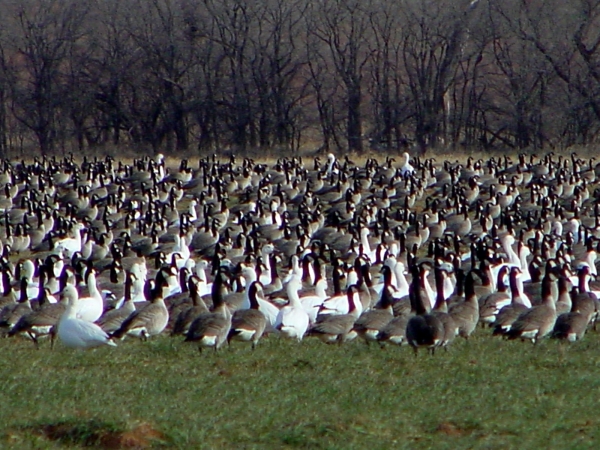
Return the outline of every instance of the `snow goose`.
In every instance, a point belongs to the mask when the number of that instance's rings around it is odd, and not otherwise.
[[[289,300],[289,304],[280,310],[276,319],[275,327],[280,333],[284,337],[301,341],[303,338],[309,326],[309,315],[303,307],[298,294],[301,287],[301,280],[296,277],[292,277],[288,282],[286,288]]]
[[[400,174],[403,176],[410,175],[414,173],[415,171],[414,167],[410,164],[410,158],[408,152],[404,152],[402,156],[402,161],[401,166],[399,169]]]
[[[86,320],[79,319],[77,316],[78,310],[78,295],[74,286],[67,286],[62,293],[62,300],[66,308],[57,324],[56,334],[58,338],[66,347],[80,349],[84,349],[106,345],[116,346],[108,334],[97,325]]]
[[[95,269],[90,269],[87,278],[87,287],[89,292],[89,296],[83,297],[79,297],[75,303],[76,305],[76,312],[77,318],[90,322],[94,322],[99,319],[103,312],[104,308],[104,301],[102,295],[98,289],[96,281],[96,273]]]
[[[54,243],[55,251],[62,252],[68,257],[70,257],[77,252],[81,252],[83,243],[82,234],[83,229],[84,231],[84,225],[78,222],[73,225],[73,237],[66,237],[57,241]]]

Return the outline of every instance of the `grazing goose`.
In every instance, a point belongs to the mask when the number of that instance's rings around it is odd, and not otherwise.
[[[444,338],[445,331],[444,326],[438,317],[434,314],[428,314],[422,298],[420,275],[418,268],[413,269],[414,274],[411,286],[411,309],[413,316],[409,319],[406,329],[406,339],[409,345],[413,348],[415,356],[417,356],[419,348],[427,348],[433,356],[436,346],[439,346]]]
[[[112,333],[113,338],[120,339],[127,335],[135,336],[145,340],[152,336],[158,335],[166,328],[169,317],[169,313],[164,300],[165,296],[169,291],[169,287],[164,281],[155,287],[150,303],[133,312],[124,320],[119,329]]]
[[[67,286],[62,294],[62,303],[64,303],[66,308],[57,324],[56,334],[58,338],[66,347],[78,349],[84,349],[106,345],[116,346],[108,334],[97,325],[88,321],[77,318],[78,308],[78,295],[76,289],[72,286]]]
[[[212,313],[202,314],[193,321],[186,335],[185,342],[198,342],[200,353],[204,347],[213,347],[215,352],[220,349],[227,339],[232,325],[232,316],[230,311],[223,299],[223,291],[224,285],[223,274],[219,271],[213,283],[213,304],[214,308]]]
[[[7,332],[17,323],[22,316],[31,312],[32,312],[31,302],[29,300],[27,288],[27,280],[24,276],[21,281],[20,297],[16,303],[10,303],[3,306],[0,310],[0,327]],[[3,330],[2,335],[5,334]]]
[[[233,340],[248,342],[252,342],[252,349],[254,350],[265,330],[267,324],[267,320],[264,314],[260,311],[255,290],[262,289],[260,283],[255,281],[251,284],[249,296],[251,305],[250,309],[242,310],[238,310],[233,313],[231,327],[227,339],[229,344]]]

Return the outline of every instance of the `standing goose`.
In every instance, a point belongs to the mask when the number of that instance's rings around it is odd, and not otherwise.
[[[58,322],[67,307],[63,302],[53,303],[47,303],[45,299],[45,295],[38,297],[43,302],[40,302],[37,309],[20,317],[16,324],[11,328],[8,334],[9,337],[19,334],[24,334],[33,340],[34,344],[38,347],[38,338],[50,335],[52,329]]]
[[[193,321],[186,335],[185,342],[198,342],[200,353],[204,347],[212,347],[215,352],[226,342],[232,323],[232,315],[227,305],[223,299],[223,293],[224,285],[223,274],[219,272],[216,277],[213,283],[213,302],[214,308],[212,313],[202,314]]]
[[[531,339],[534,344],[544,337],[550,334],[554,329],[557,317],[555,300],[552,295],[552,284],[554,277],[551,272],[546,273],[542,282],[542,303],[527,310],[519,315],[517,319],[506,334],[509,339]]]
[[[479,298],[479,308],[480,320],[483,325],[487,324],[491,326],[494,323],[499,312],[503,307],[509,305],[511,301],[511,297],[508,291],[508,287],[505,282],[505,278],[509,271],[509,267],[505,265],[498,271],[497,291]]]
[[[169,313],[164,301],[165,296],[169,290],[169,286],[163,281],[155,287],[155,291],[152,294],[151,302],[133,312],[124,320],[119,329],[112,333],[112,337],[120,339],[126,335],[130,335],[139,337],[143,340],[147,340],[149,337],[160,334],[166,327],[169,317]]]
[[[32,312],[32,308],[27,293],[27,280],[24,276],[21,280],[20,298],[17,302],[8,304],[1,308],[0,313],[0,327],[6,331],[10,330],[19,320],[24,315]],[[5,335],[3,331],[1,335]]]
[[[466,339],[468,339],[475,329],[479,320],[479,303],[475,292],[473,274],[471,270],[466,276],[465,285],[465,299],[463,302],[454,304],[449,308],[449,314],[454,320],[458,328],[458,335]]]
[[[202,299],[199,290],[199,286],[202,282],[197,275],[193,275],[188,281],[189,297],[192,303],[186,302],[179,307],[177,311],[173,310],[171,311],[170,316],[176,315],[171,332],[171,336],[182,335],[187,333],[192,322],[199,316],[210,312],[206,304]],[[214,285],[211,282],[211,290]]]
[[[77,307],[77,317],[88,322],[94,322],[98,320],[102,314],[104,309],[104,302],[102,296],[97,287],[95,269],[90,269],[87,278],[87,285],[89,292],[89,296],[83,297],[78,297],[78,299],[75,303]]]
[[[70,348],[85,349],[104,345],[117,346],[111,339],[109,335],[96,324],[77,318],[78,306],[77,307],[78,295],[74,286],[68,286],[63,290],[62,297],[66,308],[57,324],[56,334],[59,340],[66,346]]]
[[[446,350],[448,345],[452,342],[458,333],[458,327],[452,316],[448,312],[448,307],[445,299],[443,287],[444,283],[444,279],[447,275],[446,271],[436,266],[434,271],[436,287],[436,301],[434,306],[432,309],[431,314],[437,317],[442,324],[444,329],[443,337],[439,345]]]
[[[355,332],[369,344],[370,342],[377,341],[380,331],[394,318],[393,299],[389,294],[389,287],[385,287],[382,293],[380,300],[374,309],[363,312],[356,321],[353,328]]]
[[[361,303],[358,297],[358,287],[355,285],[350,285],[347,290],[346,297],[348,305],[348,314],[330,314],[318,316],[317,321],[310,329],[308,335],[316,336],[324,342],[329,344],[336,343],[341,344],[352,338],[352,328],[360,313],[356,306]]]
[[[229,344],[231,340],[237,340],[247,342],[252,342],[252,349],[254,350],[265,330],[267,324],[267,320],[265,316],[260,310],[255,291],[262,288],[259,282],[254,281],[250,287],[250,309],[242,310],[238,310],[233,314],[231,326],[227,339]]]
[[[411,285],[411,310],[414,315],[409,319],[406,329],[406,338],[409,345],[413,348],[415,356],[417,356],[419,348],[425,348],[429,350],[433,356],[436,347],[440,345],[444,337],[444,326],[438,317],[433,314],[428,314],[422,298],[420,276],[418,268],[414,267],[413,281]]]
[[[521,314],[526,311],[531,307],[531,303],[527,303],[529,299],[522,297],[522,283],[519,282],[519,277],[521,272],[518,267],[512,267],[510,273],[511,304],[503,307],[499,312],[493,325],[494,327],[493,335],[505,335],[511,328],[513,324]]]
[[[309,316],[303,307],[298,294],[301,287],[301,280],[297,277],[293,276],[288,282],[287,289],[289,304],[281,309],[277,317],[275,327],[280,333],[284,337],[297,340],[300,342],[303,338],[309,326]]]
[[[132,294],[132,288],[134,275],[130,272],[127,272],[125,277],[124,298],[123,304],[119,308],[110,310],[104,313],[96,322],[99,327],[107,333],[112,333],[119,329],[124,321],[136,310]]]

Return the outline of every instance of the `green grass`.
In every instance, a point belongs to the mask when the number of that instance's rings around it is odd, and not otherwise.
[[[145,343],[129,340],[115,348],[102,348],[84,352],[71,351],[59,346],[51,352],[46,342],[39,351],[23,340],[7,339],[0,340],[0,448],[58,448],[84,446],[115,448],[131,446],[165,448],[309,448],[313,449],[466,448],[590,448],[600,439],[600,375],[599,335],[589,332],[584,341],[573,346],[547,340],[537,345],[496,340],[480,329],[470,342],[457,341],[448,352],[439,351],[433,358],[423,353],[415,359],[410,350],[389,347],[385,350],[356,341],[341,347],[327,346],[311,338],[299,344],[271,337],[262,341],[255,353],[241,343],[216,355],[211,352],[198,353],[196,347],[165,336]]]

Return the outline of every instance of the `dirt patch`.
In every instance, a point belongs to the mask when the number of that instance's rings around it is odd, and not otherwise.
[[[165,436],[150,424],[146,423],[139,424],[129,429],[123,429],[113,424],[97,420],[87,421],[67,421],[50,424],[45,424],[23,427],[23,430],[66,445],[77,445],[87,447],[92,447],[110,450],[125,449],[148,449],[159,445],[165,441]]]
[[[471,434],[474,430],[462,427],[452,422],[447,421],[439,424],[436,430],[438,433],[443,434],[450,436],[459,437]]]

